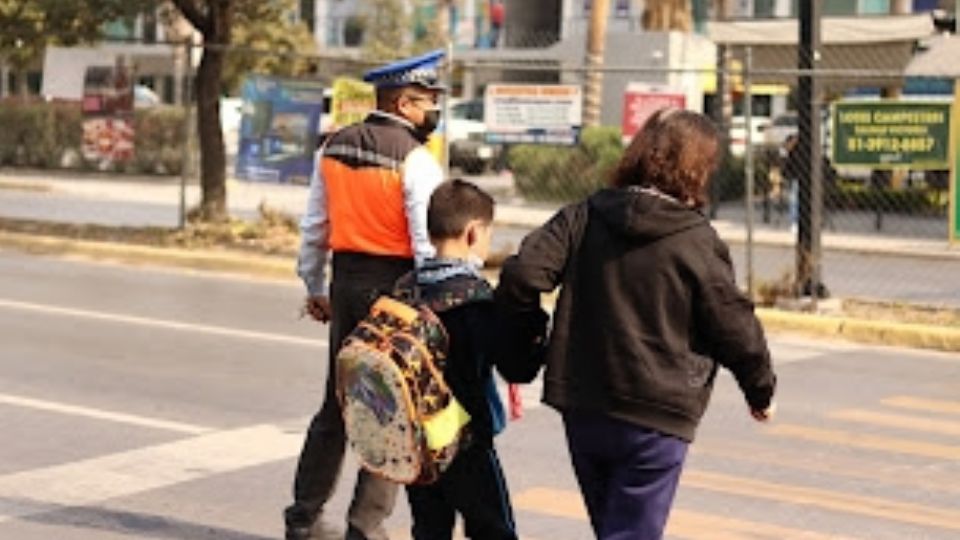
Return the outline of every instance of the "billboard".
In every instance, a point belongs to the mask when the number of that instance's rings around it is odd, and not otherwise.
[[[682,109],[686,108],[686,94],[682,89],[638,83],[629,83],[624,94],[624,101],[622,123],[622,135],[625,146],[641,128],[653,113],[663,108],[675,108]]]
[[[314,167],[313,157],[317,146],[321,115],[323,110],[324,86],[316,81],[285,79],[262,76],[251,76],[244,82],[242,94],[243,102],[236,166],[236,177],[246,180],[281,183],[308,184]]]
[[[950,114],[952,105],[948,102],[935,102],[886,100],[882,101],[840,101],[833,105],[833,162],[838,165],[855,165],[876,168],[901,168],[937,170],[949,168]]]
[[[484,118],[487,129],[487,141],[493,143],[560,144],[571,145],[577,143],[582,123],[582,98],[580,85],[527,85],[495,84],[487,87],[485,94]]]

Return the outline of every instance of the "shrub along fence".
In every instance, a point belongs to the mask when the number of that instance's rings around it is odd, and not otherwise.
[[[60,102],[0,103],[0,165],[39,168],[58,168],[92,170],[100,168],[100,163],[86,161],[82,154],[83,116],[79,104]],[[175,107],[155,107],[135,111],[133,116],[134,134],[134,153],[132,161],[108,165],[110,169],[120,172],[146,174],[180,174],[183,160],[183,110]]]

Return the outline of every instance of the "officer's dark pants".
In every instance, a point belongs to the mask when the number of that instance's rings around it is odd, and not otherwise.
[[[563,416],[571,458],[597,540],[661,540],[673,500],[689,443],[680,439],[622,421],[600,413],[573,411],[566,411]]]
[[[327,381],[323,404],[309,426],[297,469],[294,487],[294,503],[284,511],[287,527],[309,527],[317,518],[333,492],[338,480],[345,452],[346,440],[341,410],[335,391],[335,355],[344,339],[367,313],[373,301],[382,294],[389,293],[400,276],[412,269],[412,260],[351,253],[336,253],[332,262],[333,270],[330,299],[333,309],[331,324]],[[348,513],[348,538],[383,540],[388,538],[383,523],[393,509],[397,491],[396,485],[361,470],[358,475],[355,491]]]

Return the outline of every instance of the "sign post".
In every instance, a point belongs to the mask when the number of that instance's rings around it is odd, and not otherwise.
[[[960,241],[960,78],[954,82],[953,123],[952,153],[950,181],[949,218],[949,240],[952,245]]]

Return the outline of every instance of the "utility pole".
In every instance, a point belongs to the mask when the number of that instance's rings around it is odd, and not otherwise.
[[[585,61],[586,73],[586,84],[584,96],[584,103],[583,126],[595,126],[600,124],[600,119],[603,83],[603,74],[601,70],[604,63],[604,52],[606,37],[606,29],[609,10],[609,0],[593,0],[591,7],[591,18],[588,33],[587,52]]]
[[[820,81],[813,73],[819,62],[821,7],[821,0],[799,1],[799,26],[798,67],[801,72],[798,87],[798,146],[796,150],[807,169],[799,174],[799,211],[796,259],[796,288],[799,295],[811,294],[815,305],[821,289],[825,290],[821,283],[820,269],[821,251],[821,232],[823,197],[822,181],[823,169],[823,150],[821,140],[821,98]]]

